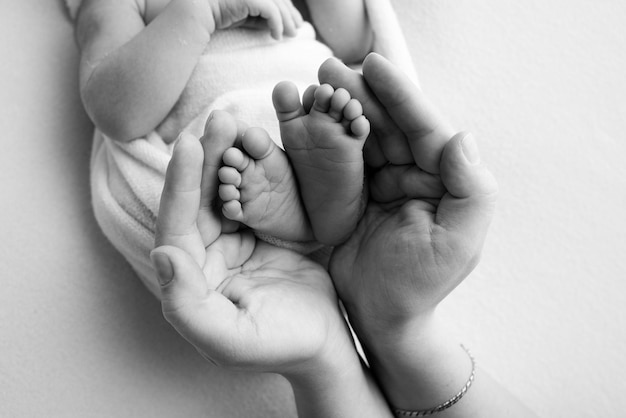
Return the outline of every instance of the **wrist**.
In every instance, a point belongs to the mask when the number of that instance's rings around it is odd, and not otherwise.
[[[327,385],[329,381],[336,381],[346,375],[356,373],[360,368],[360,360],[352,344],[352,340],[346,335],[342,335],[336,338],[328,337],[328,342],[319,349],[314,356],[296,365],[294,365],[280,373],[294,386],[305,388],[312,388],[316,386],[320,389]]]
[[[370,314],[352,309],[347,306],[348,315],[359,339],[363,345],[374,351],[379,350],[383,352],[389,352],[390,345],[396,348],[414,345],[414,340],[429,341],[437,330],[438,319],[434,309],[413,314],[408,313],[389,315],[381,315],[379,310]]]
[[[424,410],[447,401],[465,385],[473,367],[470,358],[455,338],[450,337],[434,314],[429,316],[406,322],[390,329],[376,338],[368,338],[363,344],[371,368],[393,407],[408,410]]]
[[[355,348],[351,336],[347,335],[339,345],[334,344],[315,358],[283,374],[292,386],[296,403],[299,418],[317,417],[336,418],[349,416],[370,417],[375,418],[392,417],[387,401],[372,377],[369,370],[362,361]]]

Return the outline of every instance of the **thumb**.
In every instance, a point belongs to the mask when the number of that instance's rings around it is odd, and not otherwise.
[[[446,145],[443,151],[440,166],[441,179],[448,192],[442,199],[437,211],[436,222],[450,232],[458,232],[481,246],[489,225],[494,215],[498,189],[497,183],[491,172],[481,163],[478,149],[473,135],[468,133],[458,133]]]
[[[172,304],[177,304],[195,295],[204,295],[208,289],[203,273],[196,261],[185,251],[176,247],[164,245],[155,249],[150,253],[150,257],[155,268],[161,289],[163,303]]]
[[[224,338],[237,315],[237,309],[230,301],[217,291],[211,290],[202,270],[189,254],[178,248],[171,246],[162,246],[153,250],[150,255],[152,262],[157,273],[161,289],[161,299],[163,314],[167,321],[185,338],[202,351],[208,354],[215,350],[214,343]]]
[[[240,133],[243,129],[243,125],[227,112],[220,110],[214,110],[206,121],[204,133],[200,139],[204,155],[200,186],[200,206],[197,218],[197,226],[204,243],[209,244],[214,242],[219,236],[222,231],[222,222],[221,203],[218,197],[219,182],[217,173],[222,164],[222,157],[225,151],[236,144],[240,139]],[[223,222],[228,231],[237,230],[236,226],[229,222]]]

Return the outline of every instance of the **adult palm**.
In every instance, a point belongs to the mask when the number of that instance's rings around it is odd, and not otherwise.
[[[260,242],[248,231],[224,233],[225,226],[215,206],[217,192],[217,171],[223,151],[234,144],[237,137],[237,127],[232,117],[223,112],[216,112],[207,124],[204,147],[196,138],[183,135],[179,139],[167,172],[157,225],[156,248],[151,255],[160,275],[163,313],[167,320],[208,359],[221,366],[252,371],[268,371],[280,373],[298,372],[297,368],[312,358],[323,358],[332,351],[352,349],[338,305],[336,295],[328,274],[319,265],[296,253]]]
[[[478,261],[486,233],[494,211],[498,185],[492,175],[480,162],[473,138],[470,134],[452,135],[452,131],[419,90],[401,71],[379,56],[371,55],[364,61],[362,77],[337,66],[336,62],[328,62],[320,71],[320,81],[347,88],[363,103],[365,115],[370,119],[376,137],[368,149],[368,159],[375,162],[369,182],[370,198],[364,215],[351,238],[332,253],[330,272],[340,296],[360,337],[376,336],[403,321],[414,320],[432,312],[441,300],[468,275]]]

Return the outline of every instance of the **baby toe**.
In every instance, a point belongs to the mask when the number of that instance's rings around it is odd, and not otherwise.
[[[269,135],[263,128],[253,127],[246,131],[242,139],[242,143],[243,147],[250,157],[256,160],[264,159],[271,154],[276,145]]]
[[[331,103],[331,99],[334,93],[333,87],[328,84],[323,84],[315,90],[314,96],[315,100],[312,108],[319,112],[328,113]]]
[[[240,202],[236,200],[230,200],[232,201],[225,202],[222,207],[222,212],[226,218],[231,220],[238,221],[243,221],[243,214],[242,207]]]
[[[304,113],[304,111],[301,103],[297,86],[293,83],[288,81],[282,81],[275,86],[272,93],[272,101],[277,117],[280,122],[288,121],[300,116]]]
[[[250,162],[250,158],[243,153],[240,149],[232,147],[226,150],[223,155],[222,159],[225,165],[232,167],[241,172],[248,166]]]
[[[356,119],[360,116],[363,116],[363,109],[361,103],[356,99],[350,99],[346,105],[343,110],[343,115],[346,120],[352,121]]]
[[[303,94],[302,101],[303,106],[306,113],[308,114],[311,110],[315,101],[315,92],[318,88],[320,86],[316,85],[310,85],[305,91]]]
[[[340,88],[334,92],[331,98],[329,111],[328,112],[331,117],[339,122],[343,117],[343,113],[344,109],[351,99],[350,95],[346,89]]]
[[[365,138],[369,135],[370,131],[370,124],[368,120],[365,116],[362,115],[351,121],[350,125],[350,129],[353,135],[360,139]]]
[[[240,172],[236,168],[232,167],[228,167],[224,166],[226,167],[221,167],[218,171],[218,178],[222,184],[230,184],[236,187],[240,187],[242,179]]]
[[[221,184],[218,189],[218,194],[220,198],[223,202],[229,202],[235,200],[237,201],[240,200],[240,193],[236,186],[232,184]]]

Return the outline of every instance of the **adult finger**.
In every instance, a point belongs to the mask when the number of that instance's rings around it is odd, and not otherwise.
[[[362,103],[364,113],[370,122],[372,130],[372,134],[368,139],[373,146],[369,146],[367,156],[369,164],[376,167],[382,166],[387,162],[398,165],[414,163],[405,135],[390,116],[387,110],[372,91],[361,74],[351,69],[335,58],[330,58],[321,65],[318,71],[318,78],[321,84],[329,84],[335,88],[344,88],[349,91],[352,97],[357,99]]]
[[[446,144],[452,136],[454,132],[447,122],[428,101],[423,93],[408,77],[402,70],[378,54],[372,53],[365,58],[363,65],[363,76],[373,93],[382,104],[399,129],[404,133],[416,164],[422,169],[430,173],[438,173],[441,154]]]
[[[192,135],[183,133],[179,138],[175,146],[166,174],[156,226],[155,246],[168,245],[178,247],[190,254],[200,266],[204,261],[204,246],[197,227],[197,220],[201,194],[200,189],[203,159],[202,148],[199,141]]]
[[[441,165],[441,179],[448,192],[441,200],[436,215],[435,222],[451,233],[474,240],[474,245],[478,250],[481,246],[489,225],[494,215],[498,191],[498,185],[492,173],[481,163],[479,154],[474,137],[470,134],[461,133],[454,136],[443,150]]]
[[[235,331],[239,311],[235,305],[220,293],[210,287],[203,272],[190,255],[178,248],[169,246],[163,246],[152,250],[151,258],[158,275],[160,284],[162,309],[164,317],[180,334],[210,359],[219,359],[223,357],[227,342],[231,340]],[[224,264],[219,252],[214,252],[212,258],[211,265]]]
[[[221,212],[221,202],[218,197],[219,182],[217,173],[222,164],[222,156],[227,149],[235,145],[244,126],[239,123],[227,112],[218,110],[211,113],[205,125],[205,130],[200,142],[201,146],[200,153],[203,157],[201,184],[200,207],[197,225],[204,243],[206,247],[215,241],[223,230],[224,223]],[[237,229],[232,224],[229,230]]]
[[[415,164],[403,165],[405,166],[389,165],[380,170],[370,174],[369,187],[372,199],[380,203],[387,203],[406,198],[411,199],[439,199],[445,194],[446,190],[438,175],[431,174],[419,169]]]
[[[367,165],[369,167],[376,169],[380,168],[384,166],[389,162],[383,150],[379,144],[378,138],[374,132],[372,131],[368,137],[364,145],[363,151],[363,155],[364,161]]]

